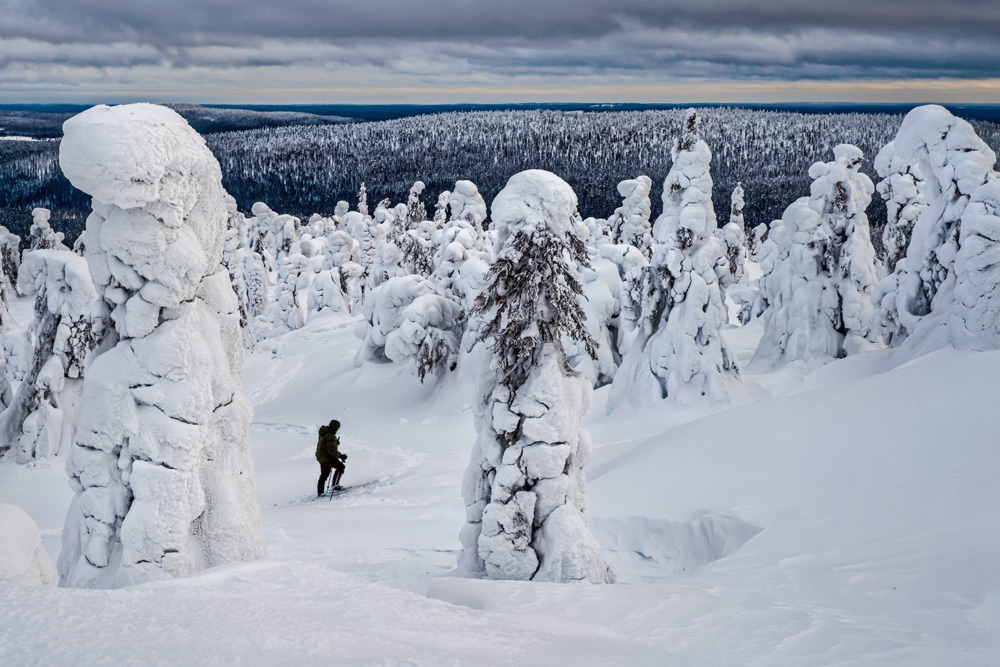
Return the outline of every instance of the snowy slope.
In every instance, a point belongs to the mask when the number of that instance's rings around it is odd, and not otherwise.
[[[452,576],[464,514],[459,485],[474,437],[469,370],[438,390],[421,386],[407,366],[354,365],[357,321],[334,315],[315,318],[303,329],[267,342],[248,359],[244,382],[256,410],[252,446],[269,555],[266,561],[221,567],[183,579],[111,591],[32,589],[0,584],[0,664],[365,664],[994,665],[1000,660],[1000,485],[999,418],[993,390],[1000,368],[1000,353],[969,353],[947,349],[897,367],[889,352],[872,353],[813,369],[795,365],[770,375],[745,374],[747,391],[713,412],[662,407],[608,417],[603,412],[608,388],[598,391],[587,423],[596,448],[588,473],[593,527],[622,583],[598,586],[469,580]],[[38,524],[53,561],[70,492],[59,460],[27,467],[0,462],[0,502],[22,506]],[[344,484],[354,488],[332,499],[311,500],[318,469],[313,457],[317,427],[334,417],[342,420],[342,450],[350,454]],[[751,327],[723,331],[741,362],[751,354],[760,330]]]

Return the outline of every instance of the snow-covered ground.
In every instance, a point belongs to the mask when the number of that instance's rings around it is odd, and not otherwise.
[[[460,484],[473,441],[471,369],[463,369],[440,389],[421,387],[408,364],[354,366],[357,321],[333,315],[314,317],[305,328],[267,342],[247,360],[244,386],[256,409],[251,445],[268,549],[268,560],[215,568],[187,578],[110,591],[0,586],[0,665],[182,664],[299,665],[363,664],[882,665],[996,665],[1000,660],[1000,415],[994,404],[1000,353],[969,353],[946,349],[898,366],[889,352],[868,353],[817,368],[795,365],[763,376],[744,370],[744,390],[728,405],[696,410],[663,406],[606,416],[607,387],[598,391],[587,425],[596,451],[587,472],[593,529],[621,580],[614,586],[472,580],[453,576],[464,512]],[[0,461],[0,502],[22,506],[39,526],[45,548],[55,562],[70,492],[62,459],[25,466]],[[343,495],[313,499],[318,467],[313,457],[317,427],[333,418],[341,420],[342,450],[349,455]],[[758,324],[724,330],[727,344],[746,365],[761,333]],[[27,322],[31,304],[14,303],[15,316]]]

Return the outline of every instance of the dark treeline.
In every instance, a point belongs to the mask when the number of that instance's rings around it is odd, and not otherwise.
[[[431,209],[438,193],[460,179],[474,180],[489,203],[511,175],[530,167],[555,171],[576,189],[583,216],[607,217],[620,204],[616,186],[619,180],[647,173],[654,181],[654,217],[659,211],[659,187],[670,166],[670,148],[680,129],[683,109],[590,113],[543,110],[448,113],[343,125],[279,127],[207,135],[206,140],[222,165],[225,186],[245,211],[256,201],[263,201],[277,211],[306,216],[314,212],[329,213],[341,198],[355,204],[359,184],[365,182],[371,207],[382,198],[403,202],[414,180],[423,180],[428,187],[424,198]],[[775,219],[796,198],[808,194],[810,164],[832,159],[832,148],[839,143],[853,143],[866,153],[865,172],[877,181],[872,164],[877,151],[895,135],[902,115],[855,113],[808,114],[758,109],[706,108],[701,111],[702,135],[713,151],[714,203],[721,222],[727,220],[731,190],[741,180],[746,193],[745,215],[748,227]],[[23,216],[23,225],[6,225],[21,236],[30,222],[29,209],[39,204],[55,209],[54,224],[73,239],[89,204],[84,196],[71,188],[57,169],[57,142],[0,142],[0,209],[13,210],[0,218]],[[972,120],[977,132],[996,151],[1000,146],[1000,124]],[[884,208],[876,194],[868,213],[876,230],[884,223]]]

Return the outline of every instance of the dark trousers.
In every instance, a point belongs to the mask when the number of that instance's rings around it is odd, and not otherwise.
[[[317,492],[318,497],[324,493],[327,480],[332,470],[332,465],[324,463],[321,463],[321,472],[318,483]]]
[[[326,483],[333,469],[333,466],[329,464],[321,463],[321,472],[318,483],[317,491],[317,495],[323,495]],[[337,486],[343,473],[343,469],[337,469],[334,478],[334,486]]]

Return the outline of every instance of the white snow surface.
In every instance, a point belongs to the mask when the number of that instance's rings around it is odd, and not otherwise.
[[[995,665],[1000,654],[1000,554],[999,414],[994,407],[1000,353],[944,349],[898,366],[892,349],[860,354],[811,370],[797,361],[767,374],[743,374],[749,397],[724,406],[684,409],[662,405],[608,416],[603,408],[609,387],[595,391],[595,406],[583,423],[595,446],[587,483],[592,528],[620,583],[598,586],[479,580],[453,576],[464,512],[460,484],[475,436],[471,411],[474,379],[460,370],[446,386],[423,387],[404,365],[354,365],[358,318],[330,316],[263,344],[248,357],[243,384],[255,407],[251,446],[268,551],[268,560],[217,567],[191,576],[108,591],[0,586],[0,664],[76,664],[101,661],[130,665],[530,664],[717,665]],[[39,526],[43,545],[53,560],[58,553],[63,518],[72,497],[60,459],[24,466],[0,460],[0,502],[22,506]],[[319,469],[313,457],[317,427],[334,417],[342,420],[342,450],[350,455],[344,482],[351,490],[331,500],[311,500]],[[760,320],[722,332],[741,365],[756,349]],[[11,309],[30,313],[30,301],[18,298]]]

